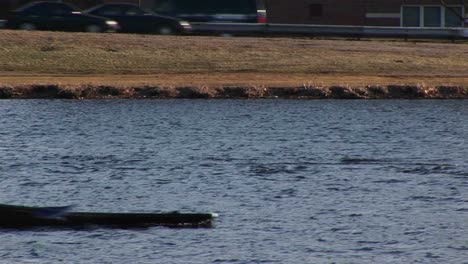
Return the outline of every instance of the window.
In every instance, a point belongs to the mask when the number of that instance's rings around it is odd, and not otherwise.
[[[128,8],[125,12],[125,15],[129,15],[134,16],[139,15],[143,15],[145,14],[144,11],[137,7],[132,7]]]
[[[58,16],[62,15],[71,14],[74,10],[73,8],[67,5],[59,3],[49,2],[39,2],[38,4],[32,5],[30,7],[23,9],[26,11],[31,14],[35,15],[44,16]]]
[[[448,27],[463,27],[463,8],[458,6],[449,6],[445,8],[445,26]]]
[[[319,17],[323,16],[323,5],[321,4],[310,4],[309,7],[309,15],[312,17]]]
[[[401,18],[401,25],[404,27],[463,27],[463,16],[464,8],[461,6],[403,6],[401,10],[402,13]]]
[[[423,26],[426,27],[440,27],[442,26],[441,15],[441,8],[437,6],[437,7],[430,6],[426,6],[422,8],[424,13],[423,12],[424,21]]]
[[[24,8],[25,12],[26,12],[33,15],[38,15],[46,12],[48,15],[48,11],[47,7],[44,7],[40,5],[36,5],[34,6],[29,7],[31,8],[25,9]]]
[[[63,15],[70,14],[75,11],[74,9],[67,5],[58,3],[56,4],[51,4],[48,8],[51,14],[54,15]]]
[[[420,8],[418,7],[408,7],[404,6],[402,12],[402,20],[403,18],[402,25],[404,27],[419,27],[420,25]]]
[[[95,14],[103,16],[112,16],[121,15],[122,13],[121,7],[119,6],[108,6],[101,8],[96,11]]]

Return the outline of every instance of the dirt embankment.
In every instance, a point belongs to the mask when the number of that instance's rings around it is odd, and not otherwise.
[[[422,87],[407,85],[368,86],[360,88],[356,88],[341,86],[319,87],[306,86],[294,87],[271,87],[239,86],[201,87],[193,86],[171,87],[149,86],[125,87],[119,87],[100,85],[87,85],[79,87],[62,87],[58,85],[26,85],[13,87],[5,86],[0,86],[0,98],[7,99],[33,99],[37,98],[58,99],[93,99],[126,98],[146,99],[169,98],[208,99],[218,99],[241,98],[245,99],[266,98],[311,99],[468,99],[468,88],[464,87],[454,86]]]
[[[235,38],[106,34],[43,32],[32,32],[0,30],[0,98],[312,98],[467,98],[468,80],[468,43],[425,42],[409,42],[390,40],[373,40],[357,41],[341,39],[274,38]]]

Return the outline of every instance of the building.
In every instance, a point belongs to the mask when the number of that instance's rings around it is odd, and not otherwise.
[[[263,0],[267,13],[269,23],[337,25],[374,26],[415,27],[468,27],[468,0]],[[105,2],[126,2],[138,4],[144,7],[151,8],[159,0],[63,0],[83,9]],[[7,12],[33,0],[0,0],[0,19],[4,18]]]
[[[468,8],[468,0],[359,0],[266,0],[266,6],[269,22],[274,23],[312,24],[331,25],[383,26],[408,27],[459,27],[468,26],[467,16]]]

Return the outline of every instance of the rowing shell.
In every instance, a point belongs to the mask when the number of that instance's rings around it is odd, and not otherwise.
[[[32,207],[0,204],[0,228],[24,228],[47,227],[60,227],[83,228],[97,226],[116,228],[147,227],[152,226],[183,227],[211,227],[214,219],[218,215],[210,213],[181,213],[177,212],[163,213],[115,213],[93,212],[71,212],[71,206],[55,207]]]

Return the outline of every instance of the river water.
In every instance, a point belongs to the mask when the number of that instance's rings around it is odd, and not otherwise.
[[[468,263],[468,101],[348,100],[114,100],[1,100],[0,105],[0,203],[41,206],[75,205],[77,211],[146,212],[156,211],[213,212],[220,214],[212,229],[174,229],[161,227],[121,230],[103,229],[81,230],[0,230],[0,263]]]

